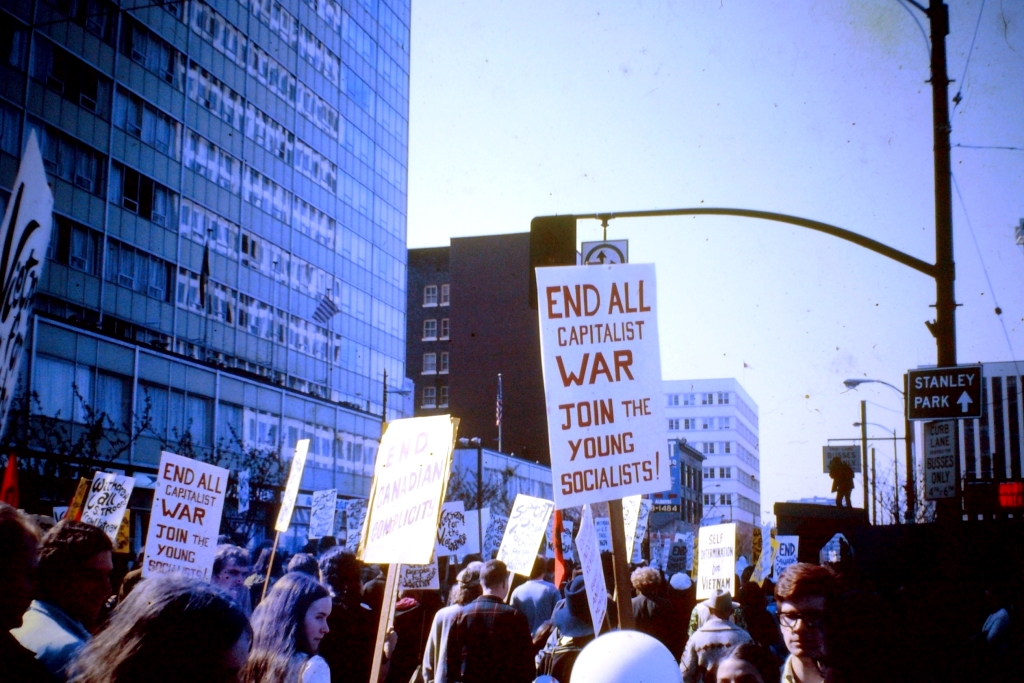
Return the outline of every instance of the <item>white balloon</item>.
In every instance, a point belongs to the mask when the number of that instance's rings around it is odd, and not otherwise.
[[[682,678],[679,666],[668,649],[654,637],[635,631],[615,631],[601,636],[586,646],[579,655],[572,669],[572,681],[579,683],[681,683]]]

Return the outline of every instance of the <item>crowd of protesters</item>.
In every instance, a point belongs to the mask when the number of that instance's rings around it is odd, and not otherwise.
[[[583,575],[577,568],[555,586],[552,561],[538,557],[528,581],[513,576],[502,562],[471,557],[459,564],[447,563],[446,600],[438,590],[403,590],[396,596],[391,627],[376,650],[388,568],[363,566],[349,550],[326,543],[288,557],[262,548],[253,564],[249,551],[228,542],[218,547],[209,581],[170,576],[142,579],[139,569],[125,572],[117,587],[110,585],[115,560],[109,538],[96,527],[64,520],[42,534],[31,517],[0,502],[0,678],[1,682],[140,683],[147,681],[174,683],[369,683],[375,655],[381,663],[378,683],[529,683],[545,675],[560,683],[571,683],[574,667],[590,672],[580,683],[624,683],[635,680],[693,683],[833,683],[903,679],[881,640],[889,613],[870,588],[859,584],[841,552],[839,561],[791,565],[774,584],[752,582],[749,569],[735,579],[739,595],[720,590],[698,602],[694,582],[683,572],[666,577],[657,568],[641,566],[632,570],[632,617],[637,634],[627,648],[603,636],[617,628],[615,605],[609,597],[605,620],[596,631]],[[964,648],[978,680],[1020,680],[1015,617],[1005,591],[993,586],[985,590],[986,617]],[[602,661],[614,661],[638,672],[659,658],[667,658],[675,674],[632,679]],[[612,587],[611,562],[606,563],[607,585]],[[635,638],[645,638],[650,645],[637,646]]]

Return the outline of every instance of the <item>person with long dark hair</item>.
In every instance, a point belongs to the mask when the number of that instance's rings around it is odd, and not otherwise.
[[[331,683],[330,669],[325,660],[317,654],[320,642],[329,630],[327,619],[332,609],[332,600],[327,588],[314,579],[300,572],[291,572],[279,579],[253,613],[254,642],[252,652],[241,676],[242,683]]]
[[[252,638],[246,615],[227,594],[208,583],[176,576],[159,576],[142,581],[116,609],[104,628],[85,647],[70,668],[70,682],[75,683],[226,683],[237,681],[239,669],[245,664]]]

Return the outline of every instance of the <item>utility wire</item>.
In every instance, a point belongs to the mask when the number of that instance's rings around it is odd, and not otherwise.
[[[974,145],[967,145],[958,143],[953,146],[955,147],[967,149],[986,150],[995,150],[1018,151],[1024,151],[1024,148],[1011,146]]]
[[[953,109],[954,113],[962,100],[962,87],[965,82],[966,76],[974,48],[985,6],[985,0],[982,0],[977,21],[972,40],[963,71],[962,77],[958,85],[958,90],[953,99],[954,107]]]
[[[904,0],[897,0],[901,7],[905,9],[917,25],[925,42],[926,51],[930,59],[931,51],[931,44],[927,33],[919,18],[906,3]],[[927,10],[912,0],[910,0],[913,5],[927,14]]]

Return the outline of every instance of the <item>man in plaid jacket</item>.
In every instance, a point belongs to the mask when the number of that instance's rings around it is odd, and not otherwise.
[[[479,575],[484,594],[462,609],[451,629],[447,647],[447,667],[449,683],[530,683],[536,678],[531,635],[526,615],[503,602],[508,590],[510,577],[506,564],[495,559],[485,563]]]

